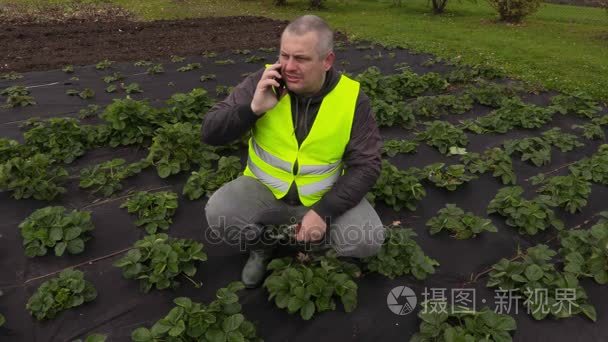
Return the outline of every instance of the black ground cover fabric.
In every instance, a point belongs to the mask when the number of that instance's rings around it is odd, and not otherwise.
[[[178,290],[139,292],[137,281],[122,279],[121,270],[111,265],[123,254],[109,255],[126,249],[145,234],[133,225],[133,219],[120,205],[126,198],[102,200],[79,187],[77,177],[69,180],[67,193],[50,203],[33,200],[13,200],[8,193],[0,193],[0,260],[0,311],[8,321],[0,330],[0,341],[68,341],[94,333],[108,334],[109,341],[128,341],[132,331],[141,326],[150,326],[168,312],[175,297],[190,296],[194,301],[207,302],[213,299],[216,290],[239,278],[246,257],[230,246],[210,243],[203,210],[206,199],[191,201],[180,195],[178,208],[168,233],[175,237],[196,239],[204,243],[210,260],[201,264],[194,278],[204,284],[199,290],[184,280]],[[270,302],[264,289],[244,290],[240,295],[244,315],[256,324],[260,336],[269,341],[406,341],[418,330],[419,322],[416,311],[400,317],[387,308],[386,300],[390,290],[398,286],[408,286],[414,290],[420,303],[424,289],[443,288],[448,289],[475,288],[477,309],[487,305],[493,308],[494,291],[485,287],[486,277],[473,284],[468,283],[472,275],[483,271],[502,258],[515,256],[518,246],[522,249],[547,241],[553,232],[544,232],[532,237],[520,235],[499,216],[489,216],[500,231],[481,235],[475,239],[460,241],[443,234],[431,236],[424,224],[448,203],[454,203],[466,211],[486,217],[486,206],[503,185],[487,173],[452,193],[424,183],[428,195],[418,203],[418,210],[396,212],[378,201],[376,207],[385,225],[398,220],[418,233],[417,241],[426,253],[441,263],[436,273],[421,282],[408,275],[392,280],[371,272],[359,280],[358,305],[355,311],[347,314],[338,304],[338,310],[317,315],[312,321],[306,321],[277,308]],[[124,83],[138,82],[145,92],[131,96],[136,99],[149,99],[152,105],[160,106],[174,93],[187,92],[196,87],[204,87],[213,95],[217,85],[236,85],[245,73],[257,70],[262,64],[243,63],[248,56],[223,53],[214,58],[193,56],[180,63],[164,62],[165,74],[147,75],[144,68],[126,64],[117,64],[105,71],[95,70],[94,66],[77,67],[73,75],[58,70],[26,73],[24,78],[16,81],[0,81],[0,89],[17,84],[30,86],[37,105],[18,109],[0,109],[0,136],[23,141],[19,124],[31,117],[77,117],[78,110],[89,104],[108,105],[113,98],[125,97],[124,91],[107,95],[102,77],[118,71],[126,76]],[[50,205],[91,210],[95,228],[83,254],[76,256],[25,258],[18,226],[34,210]],[[597,311],[598,320],[595,324],[582,316],[565,319],[536,321],[526,314],[524,307],[520,305],[518,314],[511,313],[517,322],[516,341],[600,341],[608,339],[608,305],[606,288],[586,279],[582,283]],[[61,314],[54,320],[39,323],[26,312],[24,305],[40,284],[50,278],[42,276],[77,264],[99,292],[96,300]],[[420,65],[431,56],[376,47],[372,50],[357,49],[354,45],[338,52],[336,67],[357,75],[371,65],[376,65],[385,73],[395,72],[394,63],[407,62],[418,74],[433,71],[444,73],[452,68],[442,64],[427,67]],[[534,190],[527,178],[593,154],[601,142],[582,139],[586,145],[566,154],[553,148],[551,165],[536,167],[512,157],[518,181],[530,196]],[[571,132],[570,125],[584,121],[572,116],[555,114],[553,122],[538,130],[513,130],[506,134],[469,135],[468,151],[481,152],[508,139],[539,135],[542,130],[555,126]],[[172,190],[180,194],[188,176],[187,172],[162,180],[151,167],[135,177],[127,179],[123,190],[117,196],[123,196],[130,190]],[[90,151],[66,167],[73,177],[81,168],[115,158],[124,158],[132,162],[146,156],[146,149],[139,147],[102,148]],[[588,205],[578,214],[568,214],[559,208],[555,210],[568,228],[579,225],[600,211],[608,209],[608,188],[594,184]],[[396,156],[388,159],[399,168],[420,167],[436,162],[458,163],[458,157],[444,157],[437,150],[421,143],[416,154]],[[469,113],[442,117],[451,122],[487,114],[491,108],[476,105]],[[383,138],[412,138],[413,132],[398,128],[382,128]],[[95,89],[95,99],[85,100],[64,94],[67,89]],[[547,105],[554,92],[537,95],[523,94],[527,102]],[[201,69],[177,73],[176,68],[193,62],[202,63]],[[253,51],[255,55],[265,56],[268,63],[274,63],[276,52]],[[217,65],[211,61],[232,58],[238,63],[232,65]],[[201,83],[199,76],[213,73],[218,79]],[[376,56],[379,52],[383,58],[371,60],[364,55]],[[82,120],[86,123],[98,123],[98,118]],[[244,162],[245,151],[236,152]],[[554,174],[566,174],[566,167]],[[556,251],[558,246],[554,240],[550,244]],[[395,53],[394,59],[388,56],[389,51]],[[79,80],[70,80],[75,75]]]

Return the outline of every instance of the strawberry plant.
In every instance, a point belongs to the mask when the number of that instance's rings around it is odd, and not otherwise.
[[[502,106],[504,101],[518,99],[517,93],[523,89],[510,85],[502,85],[490,82],[483,82],[478,84],[472,85],[465,90],[465,94],[471,97],[476,102],[480,104],[494,108],[498,108]]]
[[[0,316],[0,327],[1,327],[5,324],[6,320],[4,316],[1,313]]]
[[[426,117],[437,118],[444,115],[451,114],[462,114],[472,109],[473,101],[469,96],[465,95],[460,97],[452,95],[438,95],[436,96],[429,96],[419,97],[415,100],[407,104],[406,111],[412,112],[415,115]]]
[[[604,140],[606,139],[605,135],[604,130],[600,125],[593,123],[586,123],[582,125],[573,125],[572,128],[575,129],[582,129],[584,133],[582,133],[584,137],[590,140],[599,139]]]
[[[275,52],[276,52],[277,49],[275,47],[271,47],[267,48],[262,47],[257,49],[260,50],[258,51],[270,53]]]
[[[501,188],[493,199],[492,199],[487,208],[487,214],[497,213],[506,218],[507,225],[517,228],[521,234],[535,235],[540,231],[546,230],[550,225],[559,230],[563,230],[563,223],[558,219],[550,208],[556,204],[549,198],[542,195],[532,200],[527,200],[522,197],[523,192],[523,188],[519,186],[512,186]]]
[[[171,55],[170,57],[172,62],[175,63],[179,63],[184,61],[186,59],[183,57],[175,55]]]
[[[0,80],[15,80],[23,78],[23,75],[19,73],[12,71],[10,72],[1,74],[0,76]]]
[[[156,166],[157,172],[161,178],[165,178],[169,176],[191,168],[191,164],[195,163],[207,168],[211,166],[211,161],[219,159],[218,155],[214,153],[215,149],[211,146],[202,144],[200,137],[200,125],[195,126],[189,123],[177,123],[175,124],[165,124],[162,128],[158,129],[152,143],[146,160]]]
[[[206,74],[201,76],[200,77],[200,81],[203,82],[210,80],[214,80],[216,79],[216,75],[214,74]]]
[[[307,320],[311,319],[314,314],[337,309],[334,297],[338,297],[342,303],[346,312],[351,312],[357,307],[357,293],[358,287],[354,280],[360,276],[360,270],[356,265],[338,260],[331,252],[324,256],[316,257],[309,261],[299,262],[290,257],[275,259],[268,264],[267,269],[273,272],[264,280],[263,287],[267,289],[269,294],[269,300],[274,300],[278,308],[285,309],[291,314],[299,313],[302,319]]]
[[[485,306],[479,311],[473,311],[469,309],[463,310],[456,307],[450,307],[446,301],[435,301],[425,302],[421,304],[422,308],[417,315],[421,320],[419,332],[413,335],[409,342],[432,342],[455,341],[484,341],[507,342],[513,341],[510,332],[516,330],[516,321],[510,316],[506,314],[499,314]],[[433,310],[433,307],[445,308],[442,310]]]
[[[427,125],[427,129],[423,132],[417,134],[416,139],[420,141],[426,141],[429,146],[436,147],[441,153],[446,154],[451,146],[464,147],[468,144],[468,139],[465,133],[460,129],[447,122],[436,120],[429,123],[424,123]]]
[[[82,305],[83,303],[93,301],[97,296],[97,292],[91,283],[84,279],[84,274],[79,270],[68,269],[61,272],[58,277],[49,280],[44,282],[29,299],[26,305],[26,309],[38,320],[53,319],[61,312],[68,309]]]
[[[261,63],[264,61],[265,61],[266,58],[262,56],[251,55],[251,56],[246,58],[245,61],[247,63],[255,63],[253,64]]]
[[[433,183],[438,187],[445,188],[450,191],[454,191],[461,185],[477,178],[478,177],[466,173],[465,166],[461,164],[450,165],[446,167],[444,163],[435,163],[425,167],[425,168],[421,170],[415,169],[415,173],[422,179],[426,179]]]
[[[69,74],[74,72],[74,66],[72,65],[67,65],[62,68],[62,71]]]
[[[233,88],[232,86],[221,85],[217,85],[215,89],[216,95],[218,97],[227,96],[232,92]]]
[[[241,314],[241,307],[237,293],[245,287],[241,282],[232,282],[227,287],[219,289],[216,293],[216,299],[207,305],[195,302],[185,297],[178,297],[173,301],[176,305],[165,317],[159,320],[149,329],[142,327],[134,330],[131,336],[132,341],[141,342],[170,341],[196,342],[201,341],[263,341],[257,335],[255,326]]]
[[[158,112],[146,102],[142,101],[137,101],[128,97],[124,99],[114,99],[112,104],[108,105],[100,117],[108,123],[111,130],[109,137],[109,143],[112,148],[121,145],[141,144],[145,138],[151,137],[155,128],[154,123]]]
[[[106,76],[103,77],[103,81],[106,83],[112,83],[124,79],[124,76],[119,72],[114,72],[113,74]]]
[[[387,228],[384,242],[378,254],[364,259],[370,271],[377,272],[392,279],[408,274],[412,274],[415,278],[420,280],[425,279],[431,274],[435,273],[435,267],[440,265],[437,261],[425,255],[423,250],[413,238],[418,235],[412,229],[408,228],[402,228],[394,225]]]
[[[122,188],[121,182],[125,179],[133,176],[141,172],[142,169],[147,168],[150,164],[144,160],[127,165],[125,165],[125,159],[114,159],[102,163],[84,168],[80,172],[80,181],[79,186],[82,188],[92,188],[92,193],[101,192],[103,196],[109,196]]]
[[[382,153],[390,157],[394,157],[397,153],[415,153],[419,142],[408,140],[388,140],[383,142]]]
[[[584,146],[584,144],[579,141],[577,136],[572,134],[563,132],[560,128],[556,127],[546,131],[541,134],[543,139],[550,144],[558,148],[563,152],[567,152],[572,150],[578,147]]]
[[[185,122],[189,122],[195,125],[200,123],[203,117],[214,104],[214,100],[209,95],[205,89],[201,88],[194,88],[190,93],[179,93],[172,95],[170,99],[166,102],[167,106],[167,117],[166,122],[172,123]]]
[[[16,157],[11,159],[0,165],[0,191],[12,191],[12,196],[16,199],[25,199],[33,197],[34,199],[50,201],[60,194],[67,191],[61,185],[68,175],[67,171],[64,168],[53,165],[53,160],[46,155],[38,153],[30,157]]]
[[[84,119],[92,117],[97,116],[100,109],[100,105],[88,105],[87,107],[80,110],[79,111],[79,117],[80,119]]]
[[[608,251],[606,247],[608,244],[608,212],[605,211],[600,214],[601,218],[597,223],[589,229],[579,229],[565,230],[560,233],[560,240],[561,246],[559,253],[563,256],[564,264],[564,271],[571,273],[578,277],[587,277],[592,278],[599,284],[608,284]]]
[[[204,51],[202,54],[203,57],[208,58],[213,58],[217,57],[218,54],[216,52],[210,51]]]
[[[30,94],[29,90],[22,86],[13,86],[4,89],[0,93],[0,95],[7,97],[6,101],[6,105],[4,107],[8,108],[21,107],[31,106],[36,104],[33,97]]]
[[[539,320],[543,319],[550,315],[556,318],[566,318],[582,313],[592,320],[596,322],[596,312],[594,307],[588,303],[586,292],[579,284],[577,279],[573,274],[558,272],[550,261],[557,254],[547,246],[541,244],[536,246],[528,248],[525,253],[518,251],[518,261],[510,260],[504,258],[492,266],[492,270],[489,275],[490,279],[486,282],[488,287],[498,287],[503,290],[513,290],[523,297],[523,304],[534,319]]]
[[[224,60],[218,60],[214,61],[215,64],[220,65],[228,65],[235,64],[235,61],[231,59],[226,59]]]
[[[183,194],[187,196],[188,199],[193,200],[197,199],[204,195],[209,197],[224,184],[238,177],[241,172],[242,168],[239,158],[234,156],[226,157],[224,156],[219,159],[217,170],[202,168],[197,172],[192,172],[183,189]]]
[[[176,70],[179,72],[186,72],[201,68],[201,64],[199,63],[190,63],[185,66],[181,67]]]
[[[396,211],[400,211],[404,207],[412,211],[416,210],[417,202],[426,196],[426,191],[416,176],[408,172],[402,171],[387,161],[383,159],[381,173],[377,181],[370,192],[367,197],[370,202],[374,203],[376,199],[380,199],[390,206]]]
[[[497,147],[485,150],[483,156],[474,152],[467,153],[461,156],[461,161],[466,167],[469,172],[474,173],[484,173],[488,171],[492,172],[493,177],[500,177],[503,184],[516,184],[516,175],[513,169],[511,158],[503,149]]]
[[[604,185],[608,185],[608,144],[604,144],[599,147],[597,152],[590,157],[583,158],[569,167],[570,171],[579,175],[584,179],[596,182]]]
[[[391,126],[395,124],[405,127],[412,127],[415,123],[415,119],[413,113],[405,109],[404,97],[418,96],[427,91],[432,90],[444,90],[448,83],[436,74],[430,73],[420,76],[406,69],[399,74],[387,75],[383,75],[377,67],[370,67],[355,78],[360,82],[362,88],[370,98],[372,107],[380,126]]]
[[[135,222],[135,226],[142,226],[148,234],[155,234],[158,229],[167,230],[172,222],[172,218],[178,206],[177,198],[177,194],[172,192],[166,191],[154,193],[149,193],[145,191],[141,191],[136,193],[120,206],[120,208],[126,208],[130,214],[136,213],[138,217]]]
[[[412,128],[415,124],[415,118],[412,112],[404,111],[405,103],[401,101],[392,102],[388,102],[382,99],[371,99],[371,106],[373,111],[376,115],[377,122],[380,127],[390,127],[394,125],[398,125],[405,128]]]
[[[453,234],[451,236],[457,239],[466,239],[471,238],[485,231],[490,232],[497,232],[497,228],[493,225],[491,220],[482,218],[474,215],[470,212],[465,213],[462,209],[453,204],[447,204],[446,207],[439,210],[438,215],[427,221],[426,226],[430,228],[430,234],[434,235],[445,229]]]
[[[116,85],[109,85],[105,90],[105,92],[109,93],[113,93],[117,91],[117,89],[118,89]]]
[[[162,64],[152,64],[146,71],[146,72],[148,75],[152,75],[164,73],[164,68]]]
[[[499,68],[490,67],[486,65],[475,64],[477,65],[456,65],[456,68],[448,73],[446,76],[447,81],[452,84],[455,83],[463,83],[470,82],[482,79],[493,79],[500,78],[506,76],[505,71]]]
[[[124,84],[126,83],[120,83],[121,87],[125,92],[127,94],[142,93],[143,91],[138,83],[131,83],[127,85]]]
[[[233,50],[233,53],[236,54],[248,55],[251,54],[251,50],[245,49],[237,49]]]
[[[85,89],[81,91],[74,89],[69,89],[66,91],[66,95],[71,96],[77,96],[81,98],[82,99],[89,99],[93,98],[95,95],[95,91],[89,88],[85,88]]]
[[[206,261],[207,257],[202,244],[193,240],[172,238],[165,234],[148,235],[136,242],[131,250],[122,258],[116,261],[114,265],[122,270],[124,278],[139,280],[140,290],[146,294],[154,287],[159,290],[170,288],[174,289],[180,285],[176,278],[181,275],[193,283],[197,288],[201,285],[190,279],[197,273],[197,264],[202,261]]]
[[[519,99],[511,99],[502,101],[501,108],[497,109],[485,116],[472,120],[472,126],[470,123],[468,128],[476,133],[481,129],[481,133],[485,132],[504,133],[515,128],[524,128],[529,129],[538,128],[551,121],[554,113],[552,109],[524,103]]]
[[[550,196],[553,202],[562,207],[572,214],[586,206],[588,198],[591,192],[591,186],[590,182],[582,177],[578,172],[575,172],[565,176],[558,176],[550,177],[538,191],[543,194]]]
[[[78,157],[83,155],[90,146],[92,142],[88,141],[90,137],[88,128],[79,124],[78,120],[71,118],[51,118],[47,120],[34,122],[24,135],[25,140],[25,144],[32,147],[33,151],[46,154],[51,158],[66,163],[71,163]]]
[[[107,336],[106,335],[98,334],[90,334],[92,335],[88,335],[85,339],[84,342],[106,342],[107,338]],[[71,342],[83,342],[82,340],[78,339],[73,341]]]
[[[107,59],[104,59],[96,64],[95,67],[98,70],[105,70],[111,67],[114,63],[114,61],[111,61]]]
[[[591,120],[593,123],[601,126],[607,126],[608,124],[608,114],[606,114],[594,118]]]
[[[46,255],[49,248],[53,248],[55,256],[62,256],[66,250],[70,254],[78,254],[84,252],[85,242],[90,239],[89,232],[94,229],[90,212],[73,210],[72,212],[68,212],[65,207],[59,206],[49,206],[35,211],[22,222],[19,226],[23,240],[23,245],[25,249],[25,255],[29,257],[42,256]]]
[[[555,111],[563,114],[567,114],[571,113],[584,118],[594,118],[601,109],[597,102],[590,96],[582,92],[579,92],[571,95],[565,95],[561,94],[551,98],[551,104]]]
[[[551,148],[550,144],[540,137],[529,137],[525,138],[505,141],[503,145],[507,154],[511,155],[515,152],[521,153],[521,160],[524,161],[530,160],[535,166],[539,167],[550,163],[551,159]]]
[[[154,64],[150,61],[144,60],[139,60],[134,63],[134,66],[139,67],[148,67]]]
[[[0,138],[0,164],[2,164],[13,158],[18,157],[26,157],[32,155],[32,147],[20,144],[18,141],[10,139],[4,138]]]

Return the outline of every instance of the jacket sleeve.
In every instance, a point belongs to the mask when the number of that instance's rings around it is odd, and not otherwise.
[[[228,97],[214,105],[207,113],[203,119],[201,131],[203,142],[210,145],[224,145],[238,139],[251,129],[260,116],[256,115],[251,109],[250,105],[258,82],[263,72],[263,69],[245,78],[240,84],[235,87]]]
[[[353,120],[350,140],[346,147],[343,159],[345,167],[345,173],[339,177],[334,186],[317,202],[311,208],[329,223],[333,221],[350,209],[357,205],[372,188],[380,175],[381,167],[381,155],[382,139],[374,116],[372,112],[369,98],[360,90],[357,102],[356,110]]]

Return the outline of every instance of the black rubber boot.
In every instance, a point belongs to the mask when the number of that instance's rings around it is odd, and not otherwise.
[[[266,268],[272,257],[274,249],[259,249],[250,251],[248,260],[243,268],[241,278],[246,288],[250,288],[250,289],[259,287],[264,281],[266,273]]]

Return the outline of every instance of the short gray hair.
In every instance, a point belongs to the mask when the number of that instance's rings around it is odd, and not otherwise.
[[[303,35],[309,32],[316,32],[318,39],[318,44],[317,49],[320,56],[324,57],[328,54],[333,51],[333,47],[334,33],[327,23],[319,17],[315,15],[305,15],[295,19],[289,24],[287,26],[284,31],[298,35]]]

